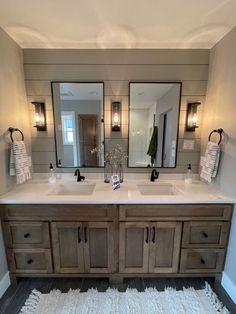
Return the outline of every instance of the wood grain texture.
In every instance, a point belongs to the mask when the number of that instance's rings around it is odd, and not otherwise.
[[[9,264],[10,271],[17,274],[18,273],[24,274],[33,273],[52,273],[52,267],[51,250],[47,249],[9,249],[8,248],[7,253]]]
[[[141,221],[149,221],[158,220],[162,219],[163,221],[168,220],[174,220],[178,221],[197,220],[230,220],[232,215],[232,205],[228,204],[188,204],[190,205],[182,204],[177,204],[175,205],[120,205],[120,212],[119,217],[120,221]]]
[[[210,248],[205,249],[201,249],[197,248],[199,249],[182,249],[181,253],[180,272],[187,273],[200,273],[207,272],[205,273],[216,272],[221,272],[223,268],[225,255],[225,250],[223,249],[208,249]]]
[[[142,222],[128,222],[126,223],[120,223],[120,232],[119,236],[120,240],[119,253],[119,272],[124,273],[144,273],[148,272],[149,243],[148,239],[149,235],[149,224]]]
[[[149,270],[150,273],[178,273],[181,240],[182,228],[182,222],[157,222],[155,223],[151,223],[150,228],[152,232],[150,242]]]
[[[54,262],[55,272],[58,273],[84,273],[84,255],[82,237],[82,223],[76,222],[51,222],[52,240],[52,245]]]
[[[184,224],[183,235],[182,246],[187,248],[188,247],[206,247],[211,248],[209,247],[221,248],[225,247],[227,242],[229,231],[230,223],[226,222],[210,222],[212,221],[206,222],[202,221],[200,222],[185,222]]]
[[[6,240],[6,244],[8,248],[50,248],[49,229],[47,222],[6,222],[2,225],[4,225],[4,231]]]
[[[41,221],[46,219],[49,220],[71,220],[75,219],[82,221],[94,221],[98,220],[102,221],[106,220],[108,221],[112,221],[115,213],[116,206],[110,205],[80,205],[56,204],[48,205],[37,204],[17,205],[11,204],[13,205],[0,205],[0,209],[5,213],[5,219],[10,220],[34,220]]]
[[[114,227],[113,223],[109,222],[88,222],[83,224],[84,232],[86,232],[87,242],[84,238],[84,247],[85,269],[86,273],[112,273],[114,270],[114,262],[115,264],[114,255],[114,245],[115,247],[114,238],[115,238],[114,231]]]

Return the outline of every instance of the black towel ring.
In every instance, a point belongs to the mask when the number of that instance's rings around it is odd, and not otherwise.
[[[22,131],[20,129],[16,128],[9,127],[9,129],[8,129],[10,133],[10,137],[12,142],[14,142],[13,138],[12,134],[13,136],[13,132],[17,131],[21,133],[22,139],[23,142],[24,140],[24,135]]]
[[[215,129],[212,131],[211,132],[209,135],[208,140],[209,142],[211,139],[211,135],[214,133],[218,133],[220,137],[220,139],[218,143],[219,146],[222,140],[222,137],[223,129],[221,128],[218,129]]]

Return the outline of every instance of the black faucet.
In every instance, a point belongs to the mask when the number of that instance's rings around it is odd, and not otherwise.
[[[153,169],[151,173],[150,181],[153,182],[155,182],[155,178],[156,180],[159,176],[159,171],[158,173],[156,169]]]
[[[78,169],[76,169],[74,175],[75,176],[77,176],[77,182],[81,182],[81,180],[85,180],[85,177],[80,175],[80,170]]]

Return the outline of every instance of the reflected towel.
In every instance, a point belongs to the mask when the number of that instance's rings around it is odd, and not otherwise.
[[[201,175],[200,173],[200,178],[209,183],[213,180],[211,179],[216,177],[219,165],[220,153],[220,146],[216,143],[212,142],[208,142],[207,145],[205,155],[204,157],[201,157],[201,161],[200,166],[202,166]]]
[[[30,168],[30,163],[29,158],[27,154],[25,145],[23,141],[15,141],[11,144],[10,161],[10,176],[14,176],[16,175],[17,180],[17,184],[20,184],[26,181],[31,178]]]
[[[158,142],[158,128],[159,127],[155,126],[154,127],[151,139],[149,145],[149,147],[147,153],[150,157],[151,155],[151,162],[153,165],[156,158]]]

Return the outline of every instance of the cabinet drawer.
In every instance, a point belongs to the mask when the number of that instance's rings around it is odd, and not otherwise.
[[[225,222],[185,222],[184,225],[182,246],[185,247],[220,247],[224,248],[226,244],[228,236],[229,228],[229,223]]]
[[[221,272],[223,268],[224,264],[224,262],[225,250],[221,249],[182,249],[181,257],[180,272],[185,273],[194,273],[199,272],[203,273],[208,272]]]
[[[120,210],[119,217],[120,221],[152,221],[156,220],[167,221],[173,221],[173,218],[175,221],[204,220],[215,220],[213,221],[222,220],[230,220],[232,213],[232,205],[226,204],[182,204],[177,204],[173,205],[120,205]]]
[[[12,272],[21,273],[48,273],[52,272],[52,265],[51,254],[50,250],[36,249],[33,250],[29,249],[23,249],[25,250],[18,249],[14,249],[12,250],[8,250],[8,258],[10,262],[10,269]]]
[[[9,222],[4,223],[4,228],[7,245],[10,248],[50,248],[49,233],[49,228],[47,222]]]

